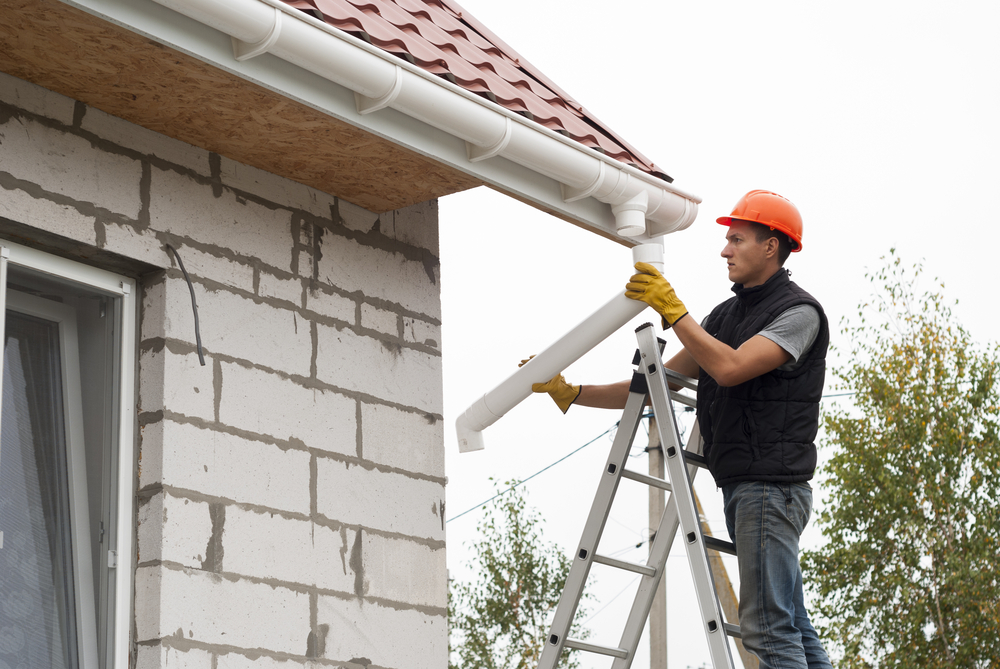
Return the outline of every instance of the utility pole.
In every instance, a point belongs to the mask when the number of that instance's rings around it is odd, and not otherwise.
[[[666,567],[663,572],[649,612],[650,648],[650,669],[667,669],[667,622],[666,599]],[[655,417],[649,417],[649,440],[647,448],[649,467],[649,475],[659,479],[665,478],[665,470],[662,446]],[[649,486],[649,546],[651,550],[655,533],[659,525],[666,504],[665,491],[655,486]]]

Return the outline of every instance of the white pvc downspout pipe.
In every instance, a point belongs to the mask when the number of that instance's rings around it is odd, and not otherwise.
[[[620,289],[613,298],[566,334],[533,358],[504,381],[469,407],[456,421],[459,449],[462,453],[485,448],[482,432],[522,401],[532,394],[531,384],[548,381],[616,331],[646,308],[645,303],[625,297]],[[658,242],[633,246],[633,262],[649,262],[662,272],[663,266],[663,247]]]
[[[683,229],[693,223],[700,199],[642,171],[601,154],[424,71],[276,0],[155,0],[159,3],[232,36],[236,60],[244,60],[268,52],[355,92],[357,110],[363,115],[390,107],[466,141],[468,159],[473,162],[500,156],[560,182],[564,202],[592,197],[613,207],[619,235],[630,237],[646,233],[652,237]],[[621,217],[620,211],[632,212]]]

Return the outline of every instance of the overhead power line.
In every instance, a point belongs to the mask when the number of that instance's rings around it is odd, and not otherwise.
[[[482,507],[514,489],[522,485],[544,472],[561,463],[578,452],[591,445],[617,428],[620,423],[616,423],[594,438],[557,460],[504,490],[494,495],[490,498],[446,520],[446,524],[451,522],[477,509]],[[855,392],[848,392],[837,394],[823,395],[821,399],[853,395]],[[652,417],[652,413],[646,413],[642,418],[647,418]]]

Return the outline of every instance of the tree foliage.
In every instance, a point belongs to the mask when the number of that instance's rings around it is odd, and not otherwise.
[[[550,623],[570,569],[570,560],[556,545],[545,542],[541,535],[541,519],[536,511],[528,506],[523,488],[507,482],[508,489],[488,507],[478,525],[479,540],[475,543],[474,580],[470,582],[453,582],[449,588],[450,649],[452,661],[449,667],[467,669],[533,669],[537,666]],[[566,651],[558,666],[569,668],[578,666],[574,653]],[[577,613],[577,621],[584,612],[581,608]],[[581,638],[580,633],[574,629],[574,637]]]
[[[882,270],[868,276],[881,291],[880,298],[859,308],[859,324],[844,326],[842,333],[850,343],[849,363],[837,372],[844,390],[854,391],[853,408],[825,412],[826,446],[835,448],[821,482],[830,497],[817,519],[828,541],[823,547],[804,556],[805,575],[819,598],[819,613],[828,620],[822,632],[834,649],[843,652],[839,667],[1000,667],[1000,420],[998,416],[999,348],[979,348],[954,318],[940,291],[914,295],[921,266],[905,267],[892,252]]]

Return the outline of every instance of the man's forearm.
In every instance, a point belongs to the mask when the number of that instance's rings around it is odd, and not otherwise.
[[[630,380],[615,383],[600,385],[583,385],[574,405],[606,409],[623,409],[628,399]]]
[[[772,370],[789,360],[791,356],[772,341],[760,336],[755,336],[736,349],[718,340],[706,331],[689,314],[676,322],[672,328],[685,350],[696,363],[721,386],[730,386],[739,384]]]

